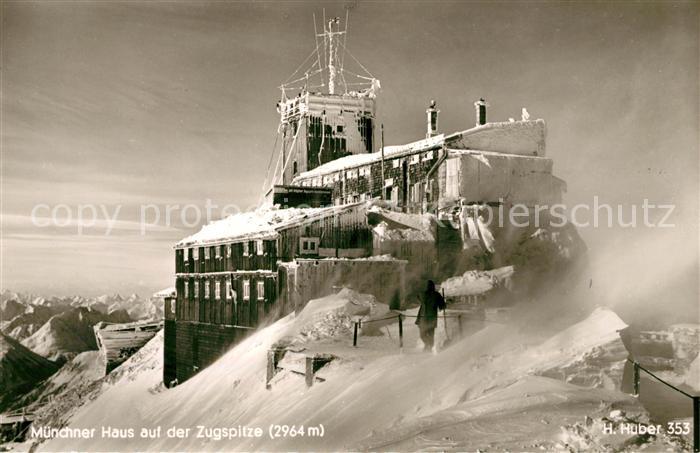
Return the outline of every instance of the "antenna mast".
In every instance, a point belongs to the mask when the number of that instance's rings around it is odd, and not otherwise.
[[[339,40],[341,36],[345,35],[346,30],[340,31],[340,18],[336,17],[329,20],[326,27],[324,23],[324,33],[318,36],[324,37],[324,42],[327,46],[328,56],[328,62],[327,66],[329,74],[328,89],[329,94],[335,94],[337,73],[338,69],[338,50]]]

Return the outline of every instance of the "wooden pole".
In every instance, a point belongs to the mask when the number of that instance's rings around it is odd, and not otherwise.
[[[382,179],[381,186],[381,199],[385,201],[385,181],[384,148],[384,127],[382,122],[381,127],[381,181]]]
[[[354,322],[354,327],[353,342],[353,346],[356,347],[357,347],[358,328],[358,322]]]
[[[266,385],[266,389],[271,389],[271,381],[274,376],[275,372],[275,353],[274,349],[269,349],[267,356],[267,368]]]
[[[634,364],[634,395],[637,396],[639,395],[640,387],[640,373],[639,366],[635,361]]]
[[[312,357],[308,356],[306,357],[305,378],[307,387],[311,387],[313,385],[314,377],[314,358]]]
[[[700,452],[700,396],[693,396],[693,426],[694,452]]]
[[[398,318],[399,324],[399,332],[400,348],[403,348],[403,327],[402,314],[399,314]]]

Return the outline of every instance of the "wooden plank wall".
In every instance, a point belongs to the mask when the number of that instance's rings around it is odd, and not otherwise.
[[[235,344],[243,339],[247,332],[230,326],[206,324],[193,322],[178,321],[175,325],[175,375],[179,383],[184,382],[198,372],[215,361]],[[165,350],[166,357],[172,356],[172,347]],[[173,381],[170,379],[165,382]]]
[[[207,246],[197,246],[199,254],[198,260],[193,260],[193,247],[176,249],[176,273],[199,273],[246,270],[276,270],[277,255],[276,246],[276,239],[264,239],[263,244],[263,255],[256,253],[255,245],[256,241],[243,241]],[[248,254],[244,256],[244,242],[248,243]],[[205,248],[209,250],[209,258],[205,258]],[[219,250],[219,258],[215,257],[217,249]],[[230,257],[227,248],[231,248]]]
[[[239,272],[235,273],[207,276],[207,274],[188,277],[182,276],[178,277],[176,283],[178,294],[175,318],[178,321],[193,321],[221,325],[236,325],[254,327],[272,312],[277,296],[277,273],[261,272]],[[236,293],[235,301],[227,294],[226,287],[227,278],[231,281],[232,288]],[[244,283],[247,279],[250,284],[250,296],[248,300],[244,300]],[[215,285],[216,281],[220,282],[221,288],[220,299],[215,299]],[[258,293],[257,282],[263,281],[264,293],[261,297]],[[184,283],[186,279],[189,283],[189,292],[188,297],[184,297]],[[209,297],[205,297],[205,284],[210,284]],[[197,295],[194,291],[195,281],[199,282]]]
[[[411,194],[411,186],[420,183],[425,183],[427,174],[439,158],[439,149],[421,151],[410,155],[386,158],[384,162],[384,174],[382,178],[382,164],[379,160],[361,167],[345,170],[330,172],[321,177],[298,178],[295,183],[301,185],[332,188],[332,200],[344,203],[353,202],[361,199],[363,194],[366,198],[384,197],[385,193],[386,183],[390,178],[392,182],[391,187],[399,191],[399,204],[406,212],[421,212],[423,200],[429,203],[437,201],[437,184],[433,184],[433,193],[428,197],[421,191],[412,198],[408,196],[403,200],[401,194]],[[357,176],[349,177],[349,172],[357,172]],[[361,168],[367,171],[362,175],[358,174]],[[411,159],[414,155],[419,155],[418,159]],[[404,174],[404,163],[406,170]],[[427,158],[431,152],[431,157]]]
[[[174,320],[167,320],[166,318],[164,325],[164,353],[163,376],[163,381],[167,388],[169,387],[171,382],[177,378],[177,368],[176,364],[177,360],[176,333],[176,324]]]
[[[290,261],[299,256],[299,245],[301,237],[316,237],[320,238],[319,248],[359,249],[366,250],[365,256],[369,256],[372,248],[372,233],[367,221],[364,206],[357,206],[356,208],[348,209],[284,230],[280,232],[280,240],[279,259],[283,261]]]

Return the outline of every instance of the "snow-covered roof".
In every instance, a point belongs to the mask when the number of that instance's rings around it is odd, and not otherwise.
[[[340,212],[358,206],[359,203],[320,208],[292,208],[282,209],[272,206],[265,206],[254,211],[235,214],[220,220],[212,222],[202,227],[200,231],[181,240],[175,247],[185,247],[194,245],[213,244],[229,241],[238,241],[248,239],[265,239],[277,237],[279,230],[295,226],[307,221],[323,217],[327,215]]]
[[[455,148],[466,146],[479,153],[489,152],[506,155],[510,154],[514,157],[525,157],[531,148],[539,141],[544,141],[545,122],[541,119],[535,120],[499,122],[491,122],[447,135],[443,134],[402,145],[384,147],[384,158],[388,159],[423,151],[446,145]],[[356,154],[337,159],[298,175],[295,179],[307,179],[347,169],[363,166],[381,160],[381,150],[373,153]],[[478,141],[475,137],[481,137]]]
[[[381,150],[373,153],[355,154],[334,160],[306,172],[301,173],[297,178],[301,179],[318,176],[341,170],[365,165],[377,161],[381,160]],[[413,142],[404,145],[388,146],[384,146],[384,159],[396,157],[403,154],[408,154],[419,151],[426,150],[440,146],[444,143],[445,135],[441,134],[433,137]]]

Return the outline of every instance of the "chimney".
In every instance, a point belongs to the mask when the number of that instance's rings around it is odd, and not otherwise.
[[[482,97],[479,101],[474,102],[476,113],[476,126],[478,126],[486,124],[486,109],[488,105]]]
[[[427,119],[427,126],[426,139],[437,135],[438,125],[438,117],[439,111],[436,107],[436,102],[431,99],[429,109],[426,109]]]

